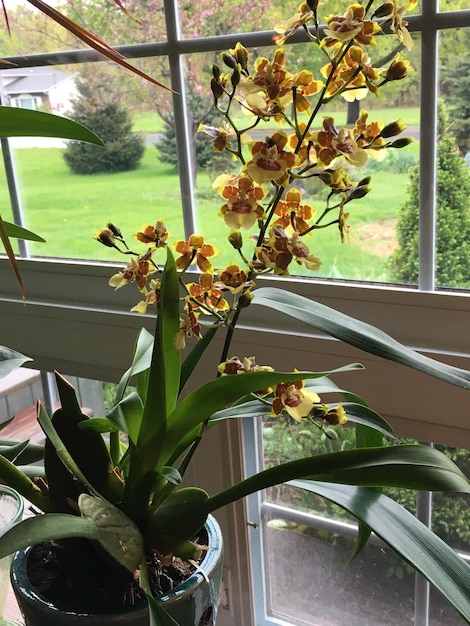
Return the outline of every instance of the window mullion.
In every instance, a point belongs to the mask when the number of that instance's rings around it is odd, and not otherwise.
[[[424,291],[434,291],[435,285],[436,210],[436,146],[437,124],[437,108],[436,104],[438,81],[438,36],[433,19],[438,11],[438,0],[428,0],[422,3],[421,74],[420,148],[419,235],[419,288]]]
[[[164,0],[165,14],[168,41],[169,45],[169,62],[171,81],[174,117],[178,159],[178,167],[183,213],[183,218],[185,233],[187,237],[196,231],[195,222],[195,211],[192,156],[190,149],[192,143],[188,112],[187,97],[184,75],[183,59],[178,50],[178,42],[181,38],[177,0]]]
[[[3,136],[0,140],[0,145],[4,164],[5,172],[13,218],[14,222],[19,225],[24,227],[24,216],[19,189],[18,181],[14,159],[9,138]],[[28,243],[24,240],[18,239],[18,244],[19,256],[25,258],[29,258]],[[5,97],[3,89],[3,84],[0,77],[0,105],[5,105]]]

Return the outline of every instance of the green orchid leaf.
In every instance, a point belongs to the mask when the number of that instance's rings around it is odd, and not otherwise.
[[[329,307],[294,293],[275,288],[260,288],[253,292],[254,296],[252,303],[271,308],[281,312],[329,335],[374,355],[408,366],[447,382],[466,389],[470,389],[470,372],[432,359],[416,352],[400,343],[382,331],[368,324],[337,311]]]
[[[74,388],[66,379],[56,372],[56,379],[60,398],[62,406],[54,414],[51,420],[41,405],[37,419],[46,435],[44,462],[50,496],[55,502],[59,511],[66,512],[70,511],[69,500],[76,500],[82,489],[76,479],[92,490],[93,493],[100,492],[108,482],[109,468],[111,464],[109,452],[100,433],[92,430],[88,431],[79,427],[81,423],[91,421],[89,417],[82,413]]]
[[[371,529],[359,519],[358,524],[358,533],[355,544],[354,549],[351,555],[346,564],[350,564],[360,553],[366,545],[371,535]]]
[[[165,480],[174,485],[179,485],[182,479],[181,475],[178,470],[170,466],[166,466],[161,470],[160,474]]]
[[[0,239],[3,245],[13,273],[16,279],[22,297],[24,302],[26,296],[23,282],[21,274],[15,254],[4,222],[2,217],[0,215]]]
[[[115,560],[131,572],[135,571],[144,558],[144,545],[142,536],[136,524],[120,510],[102,498],[91,496],[87,494],[80,494],[78,503],[81,514],[92,521],[96,526],[98,533],[98,541]]]
[[[0,535],[0,559],[18,550],[43,542],[75,537],[93,540],[99,540],[99,533],[94,523],[86,518],[72,515],[57,513],[50,513],[43,515],[39,515],[25,519],[14,526],[3,531]]]
[[[470,597],[468,591],[470,587],[470,567],[443,541],[405,509],[389,498],[370,489],[340,485],[327,485],[323,483],[307,481],[292,481],[291,485],[306,489],[337,504],[351,513],[394,550],[402,558],[410,564],[418,571],[437,589],[446,597],[467,622],[470,622]]]
[[[176,404],[179,391],[180,369],[180,351],[176,348],[175,339],[179,329],[179,286],[175,262],[169,247],[167,253],[167,260],[162,277],[155,338],[153,347],[152,360],[149,375],[149,384],[139,436],[139,445],[144,446],[150,442],[158,446],[163,438],[166,428],[167,417],[173,410]]]
[[[108,419],[122,432],[126,433],[134,444],[137,444],[143,413],[143,407],[142,400],[136,392],[132,392],[121,400],[108,414]]]
[[[138,336],[134,350],[134,356],[131,366],[124,374],[119,383],[116,398],[116,402],[121,401],[124,397],[125,392],[131,378],[135,375],[150,369],[154,338],[144,327],[140,332]]]
[[[205,504],[207,513],[255,492],[292,480],[301,478],[329,482],[371,487],[379,487],[390,486],[417,490],[470,492],[470,482],[454,463],[437,450],[427,446],[413,445],[401,445],[387,447],[356,449],[304,458],[267,469],[232,486],[209,498]]]
[[[179,626],[177,622],[169,615],[159,603],[158,600],[154,599],[152,595],[146,592],[146,596],[148,601],[149,608],[150,622],[150,626]]]
[[[185,385],[198,363],[201,357],[213,339],[218,329],[216,326],[212,326],[206,329],[201,339],[199,339],[193,347],[181,366],[181,370],[180,391],[181,392]]]
[[[15,416],[13,416],[0,423],[0,431],[8,426],[13,420]],[[1,440],[0,445],[8,445],[8,441],[6,440]]]
[[[32,480],[39,478],[45,479],[46,477],[44,467],[43,465],[37,465],[30,464],[26,465],[17,465],[18,469],[22,472],[28,477]]]
[[[5,225],[8,236],[14,238],[32,241],[41,242],[46,242],[43,238],[37,234],[16,224],[4,221],[4,225]]]
[[[375,430],[379,433],[379,445],[382,445],[382,435],[391,438],[395,437],[391,425],[377,413],[368,407],[363,405],[349,402],[346,402],[341,404],[346,412],[349,421],[357,424],[361,424]],[[220,410],[213,414],[210,419],[210,424],[213,425],[218,422],[228,419],[253,418],[264,417],[269,415],[272,407],[259,400],[252,400],[252,401],[239,405]],[[309,386],[310,389],[316,389],[316,386]],[[335,406],[334,403],[328,406]]]
[[[351,402],[344,402],[342,405],[346,412],[348,420],[356,424],[356,429],[359,425],[365,427],[368,431],[372,431],[377,434],[377,442],[374,447],[378,447],[383,444],[383,436],[389,438],[395,438],[395,435],[391,426],[383,417],[368,407],[364,405]],[[357,444],[357,447],[371,447],[373,446],[364,446]]]
[[[21,442],[10,440],[0,440],[0,454],[17,465],[21,464],[25,464],[25,465],[37,462],[43,459],[44,455],[44,445],[30,443],[28,440]]]
[[[373,427],[361,420],[357,420],[355,428],[356,442],[356,447],[363,448],[383,446],[383,433],[378,429]]]
[[[3,378],[17,369],[25,363],[32,360],[32,359],[20,353],[3,346],[0,346],[0,378]]]
[[[76,418],[81,420],[86,417],[82,413],[80,405],[77,398],[76,392],[72,384],[59,373],[56,370],[54,373],[62,409],[69,414]]]
[[[170,554],[185,559],[192,559],[196,560],[200,558],[203,547],[191,541],[182,539],[178,537],[167,536],[159,534],[151,544],[153,548],[162,554]]]
[[[162,457],[161,450],[166,440],[167,418],[176,405],[179,391],[180,369],[180,353],[175,344],[175,339],[179,329],[179,285],[175,262],[171,251],[167,248],[167,261],[162,275],[156,329],[150,369],[148,373],[147,391],[136,445],[129,448],[130,453],[127,461],[129,465],[123,504],[124,510],[130,510],[136,506],[141,507],[143,502],[150,500],[151,493],[143,493],[143,484],[152,485],[149,481],[142,481],[148,473],[154,470],[160,471],[166,463],[161,461]]]
[[[21,469],[17,467],[10,461],[4,457],[0,455],[0,483],[8,485],[17,491],[24,498],[40,510],[48,512],[54,508],[50,498],[44,495],[32,480]]]
[[[12,107],[0,106],[0,137],[13,137],[24,136],[49,137],[62,138],[82,141],[102,146],[104,145],[101,139],[94,133],[82,125],[69,119],[55,115],[34,110]]]
[[[27,440],[23,442],[16,442],[11,446],[0,446],[0,454],[9,460],[13,462],[17,459],[17,457],[27,449],[30,440]]]
[[[120,428],[117,427],[110,419],[104,418],[91,418],[87,420],[84,420],[78,424],[78,429],[86,431],[90,431],[98,433],[103,433],[120,432]]]
[[[78,429],[77,421],[73,424],[74,430],[68,424],[67,414],[60,409],[54,413],[53,420],[64,424],[64,432],[68,440],[68,446],[65,445],[55,428],[55,426],[42,405],[39,404],[38,421],[46,436],[45,467],[48,478],[49,491],[54,500],[68,511],[68,498],[78,499],[79,491],[74,478],[80,480],[94,495],[99,495],[92,483],[84,474],[68,448],[76,445],[75,451],[81,456],[81,462],[87,463],[93,472],[98,468],[92,453],[85,441],[85,437],[94,434]],[[105,477],[102,473],[105,464],[94,478],[104,482]],[[103,460],[101,445],[98,454],[98,459]],[[107,474],[108,461],[104,472]],[[104,443],[100,436],[102,444]]]
[[[205,524],[207,516],[204,510],[204,504],[208,498],[208,494],[200,488],[190,487],[173,491],[165,501],[155,510],[148,512],[143,523],[142,532],[148,545],[159,545],[162,536],[175,537],[182,539],[192,539]]]
[[[234,376],[224,376],[212,380],[198,388],[183,399],[168,418],[168,427],[162,452],[163,458],[169,458],[184,439],[198,426],[218,411],[249,393],[258,391],[283,382],[291,382],[316,378],[325,376],[325,372],[263,372],[249,372]],[[361,364],[353,364],[343,368],[339,368],[334,372],[362,369]]]

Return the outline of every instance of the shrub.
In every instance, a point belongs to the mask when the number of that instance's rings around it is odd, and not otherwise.
[[[470,187],[470,174],[464,158],[460,154],[454,138],[445,133],[444,116],[441,109],[440,135],[437,145],[437,212],[436,283],[440,286],[461,287],[470,285],[470,214],[469,209]],[[416,164],[410,171],[408,189],[408,200],[399,210],[397,225],[397,237],[399,248],[389,257],[388,264],[391,278],[401,282],[418,283],[418,232],[419,210],[419,168]]]
[[[204,112],[205,101],[201,98],[193,95],[190,99],[191,101],[191,111],[192,115],[191,124],[194,143],[194,155],[197,168],[209,170],[216,173],[223,172],[232,161],[230,153],[224,150],[223,152],[214,151],[211,141],[208,141],[207,135],[197,131],[200,122],[204,121],[204,124],[218,126],[220,123],[220,115],[213,107],[206,115]],[[158,158],[162,163],[172,165],[176,168],[178,166],[176,137],[174,125],[174,119],[166,123],[164,132],[157,142],[156,147],[158,151]]]
[[[448,94],[447,98],[453,121],[452,129],[462,153],[470,152],[470,59],[466,56],[461,56],[456,59],[454,67],[446,70],[447,75],[446,79],[448,87]]]
[[[64,159],[72,171],[77,174],[86,174],[118,172],[131,170],[137,168],[144,152],[144,142],[140,137],[131,132],[132,123],[126,110],[119,104],[113,101],[112,91],[97,85],[97,81],[81,79],[77,83],[78,95],[73,104],[72,118],[88,127],[101,137],[105,144],[104,148],[81,142],[70,142],[64,153]]]
[[[416,156],[411,152],[404,150],[394,150],[389,152],[383,161],[377,161],[370,159],[367,165],[368,171],[379,172],[387,171],[399,174],[405,174],[416,164],[417,160]]]

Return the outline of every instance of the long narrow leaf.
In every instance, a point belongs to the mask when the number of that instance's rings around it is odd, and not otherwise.
[[[120,431],[128,435],[133,443],[136,444],[141,424],[143,405],[141,399],[137,393],[133,392],[128,395],[108,413],[109,422],[119,428]]]
[[[162,458],[165,462],[172,454],[178,445],[193,429],[201,424],[212,415],[225,406],[234,402],[248,393],[255,392],[283,382],[291,382],[312,379],[325,376],[325,372],[296,372],[292,373],[270,372],[249,372],[238,375],[219,377],[199,387],[180,402],[168,419],[168,427],[165,439],[165,446],[162,451]],[[363,368],[359,364],[348,365],[346,370]]]
[[[6,376],[20,367],[20,366],[29,361],[32,361],[32,359],[18,352],[4,346],[0,346],[0,379]]]
[[[79,25],[53,7],[50,6],[41,0],[26,0],[31,4],[40,10],[78,38],[86,44],[107,58],[148,81],[166,90],[172,91],[167,87],[142,71],[128,63],[123,55],[106,43],[105,41]]]
[[[382,443],[382,436],[390,437],[394,437],[393,429],[387,421],[370,408],[354,403],[342,403],[345,410],[349,421],[366,426],[377,431],[380,435],[379,445]],[[256,400],[217,411],[210,417],[210,425],[229,419],[256,418],[270,415],[270,407]]]
[[[368,527],[398,554],[415,568],[435,587],[446,597],[466,621],[470,623],[470,568],[449,546],[405,509],[389,498],[370,489],[335,484],[331,485],[310,481],[292,481],[292,485],[306,489],[337,504],[351,513]]]
[[[6,227],[4,221],[0,215],[0,238],[2,242],[10,264],[12,271],[16,278],[20,291],[23,300],[25,300],[25,291],[23,282],[16,258],[14,251],[12,247]]]
[[[0,137],[32,136],[62,138],[86,142],[102,146],[104,145],[101,139],[93,132],[81,124],[67,118],[39,111],[5,106],[0,106]]]
[[[40,242],[45,242],[45,240],[39,235],[35,233],[16,224],[4,221],[5,228],[7,233],[9,237],[26,240]]]
[[[156,599],[153,598],[150,594],[146,594],[149,606],[150,626],[179,626],[177,622],[171,617],[159,603]]]
[[[17,491],[23,497],[39,509],[47,512],[52,510],[52,504],[49,498],[42,493],[35,483],[10,461],[0,455],[0,483],[8,485]]]
[[[275,288],[260,288],[254,292],[253,303],[274,309],[345,342],[367,352],[408,366],[465,389],[470,389],[470,372],[434,360],[416,352],[400,343],[382,331],[368,324],[337,311],[329,307],[296,294]]]
[[[131,366],[124,374],[119,383],[116,398],[116,402],[119,402],[123,397],[130,380],[133,376],[150,368],[154,338],[144,327],[139,334],[135,346],[133,360]]]
[[[351,563],[359,554],[363,550],[367,543],[370,537],[371,533],[371,529],[365,524],[359,520],[358,525],[358,533],[355,544],[354,549],[347,563]]]
[[[248,495],[284,482],[301,478],[330,482],[372,487],[390,486],[417,490],[456,491],[470,494],[470,483],[461,471],[445,455],[434,449],[426,446],[401,445],[388,447],[357,449],[305,458],[287,463],[267,469],[232,486],[209,498],[206,503],[208,513]]]
[[[72,515],[51,513],[44,515],[39,515],[32,517],[26,519],[7,530],[0,537],[0,559],[16,551],[39,543],[73,537],[86,538],[94,540],[99,540],[99,533],[94,523],[90,520],[86,518]]]
[[[100,495],[85,476],[76,463],[61,440],[56,431],[49,416],[42,405],[39,403],[38,421],[45,434],[51,442],[55,449],[57,455],[64,464],[67,469],[90,490],[90,492],[99,497]]]
[[[145,402],[138,444],[143,446],[161,436],[166,432],[168,415],[173,411],[176,404],[179,392],[180,368],[180,351],[176,348],[175,339],[179,329],[179,286],[175,262],[171,251],[167,248],[167,260],[162,278],[155,338],[153,346],[152,360],[149,375],[149,383],[147,395]]]
[[[181,367],[180,391],[182,390],[198,363],[202,355],[210,344],[218,329],[216,326],[212,326],[205,331],[201,339],[198,340],[191,350],[191,351],[185,359]]]

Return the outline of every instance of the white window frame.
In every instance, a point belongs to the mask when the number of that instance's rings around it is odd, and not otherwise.
[[[22,108],[30,108],[28,107],[23,107],[23,103],[28,100],[32,102],[32,109],[35,110],[40,102],[40,98],[36,96],[29,94],[22,94],[12,98],[12,102],[13,102],[15,107]]]
[[[0,283],[2,287],[0,318],[4,342],[34,358],[34,367],[48,371],[58,369],[68,374],[104,380],[116,380],[128,365],[134,339],[144,320],[129,312],[133,295],[125,291],[111,298],[105,281],[114,270],[111,265],[34,259],[29,259],[25,245],[20,264],[27,292],[27,304],[22,303],[6,260],[0,260]],[[405,343],[446,361],[467,367],[470,344],[467,321],[470,304],[469,293],[435,291],[432,267],[435,233],[435,151],[437,64],[437,33],[440,28],[470,27],[470,10],[437,13],[437,0],[423,0],[423,15],[410,17],[410,29],[422,31],[422,70],[427,80],[422,81],[421,102],[420,282],[417,290],[372,284],[362,285],[332,281],[271,279],[290,289],[321,301],[378,326]],[[267,317],[259,307],[252,306],[247,309],[233,347],[233,353],[257,354],[258,362],[323,370],[352,360],[366,364],[366,371],[352,375],[346,382],[388,418],[400,434],[470,448],[470,431],[463,408],[467,399],[463,392],[415,372],[367,355],[271,314]],[[249,519],[245,503],[239,503],[218,513],[226,540],[225,591],[218,623],[222,626],[263,626],[268,623],[259,611],[254,618],[248,572],[250,568],[248,547]],[[185,93],[181,54],[231,47],[240,39],[248,46],[271,45],[273,32],[238,34],[218,38],[182,39],[176,24],[177,6],[174,0],[165,0],[168,41],[140,46],[125,46],[118,48],[129,57],[169,55],[171,86],[177,94],[174,101],[178,146],[189,146],[189,131],[183,102]],[[205,445],[210,447],[210,454],[202,452],[192,471],[192,479],[213,491],[244,475],[241,424],[231,423],[210,432]],[[182,151],[179,165],[186,233],[194,232],[194,210],[189,153]],[[90,50],[62,54],[54,61],[53,55],[34,55],[9,59],[19,66],[68,63],[99,60]],[[17,222],[21,222],[21,205],[18,192],[12,189],[12,204]],[[15,180],[14,167],[6,163],[10,183]],[[211,350],[215,355],[220,345],[216,341]],[[145,317],[145,324],[152,326],[152,317]]]

